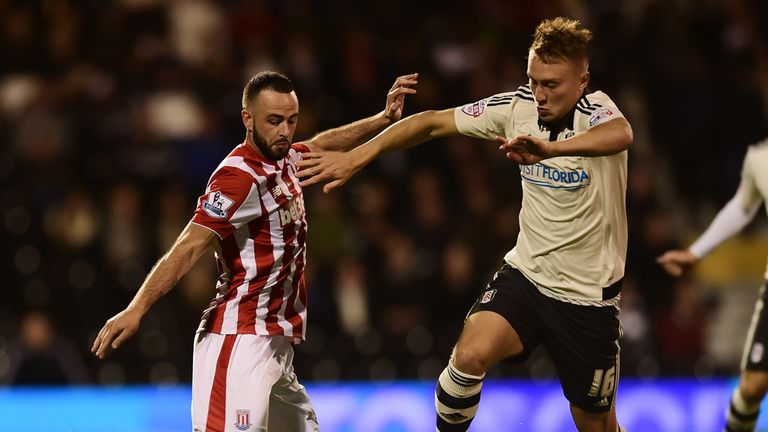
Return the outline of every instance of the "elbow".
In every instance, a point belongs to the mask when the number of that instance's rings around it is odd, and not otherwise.
[[[618,141],[620,144],[620,151],[629,150],[633,143],[634,139],[633,131],[630,124],[625,121],[624,127],[623,127]]]

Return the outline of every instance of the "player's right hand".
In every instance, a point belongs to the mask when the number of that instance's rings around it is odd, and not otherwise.
[[[677,277],[681,276],[685,270],[698,262],[699,258],[686,249],[687,250],[674,250],[668,251],[656,259],[656,261],[666,272],[672,276]]]
[[[98,334],[90,351],[102,360],[110,350],[118,348],[126,339],[135,333],[139,326],[142,315],[137,309],[125,309],[107,321]]]
[[[299,169],[297,176],[301,179],[300,186],[305,187],[322,182],[327,182],[322,189],[325,193],[342,186],[350,179],[352,175],[360,169],[354,161],[353,152],[322,151],[317,151],[302,154],[303,159],[297,163]]]

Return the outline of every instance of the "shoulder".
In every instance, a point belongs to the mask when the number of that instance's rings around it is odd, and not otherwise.
[[[466,104],[455,108],[456,116],[457,120],[466,118],[470,119],[480,117],[489,112],[493,112],[495,114],[510,115],[513,108],[519,103],[533,104],[534,99],[528,85],[524,85],[519,87],[514,91],[498,93],[475,102]],[[459,116],[459,112],[464,114],[467,116]]]
[[[257,173],[256,169],[250,164],[247,158],[240,155],[230,155],[222,161],[212,175],[210,182],[223,180],[235,182],[251,182],[260,177]]]
[[[291,146],[291,150],[299,153],[303,153],[310,152],[311,150],[308,145],[303,142],[299,142],[297,143],[293,143]]]
[[[767,138],[759,142],[748,147],[747,152],[745,156],[745,164],[749,163],[749,162],[758,160],[764,163],[768,163],[768,138]]]

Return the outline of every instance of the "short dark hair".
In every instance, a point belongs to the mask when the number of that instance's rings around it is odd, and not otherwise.
[[[270,90],[282,93],[290,93],[294,91],[294,87],[290,79],[285,75],[281,73],[272,71],[265,71],[257,74],[252,77],[245,86],[243,90],[242,101],[242,107],[245,108],[250,101],[263,90]]]
[[[592,36],[591,30],[581,27],[579,20],[558,17],[556,18],[542,21],[536,29],[530,49],[535,55],[546,63],[550,63],[559,59],[565,59],[573,61],[587,61],[588,56],[587,49]]]

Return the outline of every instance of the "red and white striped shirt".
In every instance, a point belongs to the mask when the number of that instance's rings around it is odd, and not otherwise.
[[[217,285],[217,294],[203,314],[199,330],[222,334],[242,334],[281,335],[293,337],[295,341],[303,340],[305,335],[307,292],[304,278],[307,226],[302,191],[296,173],[296,164],[309,149],[304,144],[293,144],[286,157],[278,161],[266,160],[255,148],[245,142],[238,146],[222,161],[209,180],[205,194],[201,196],[191,222],[214,231],[219,236],[216,254],[220,275]]]

